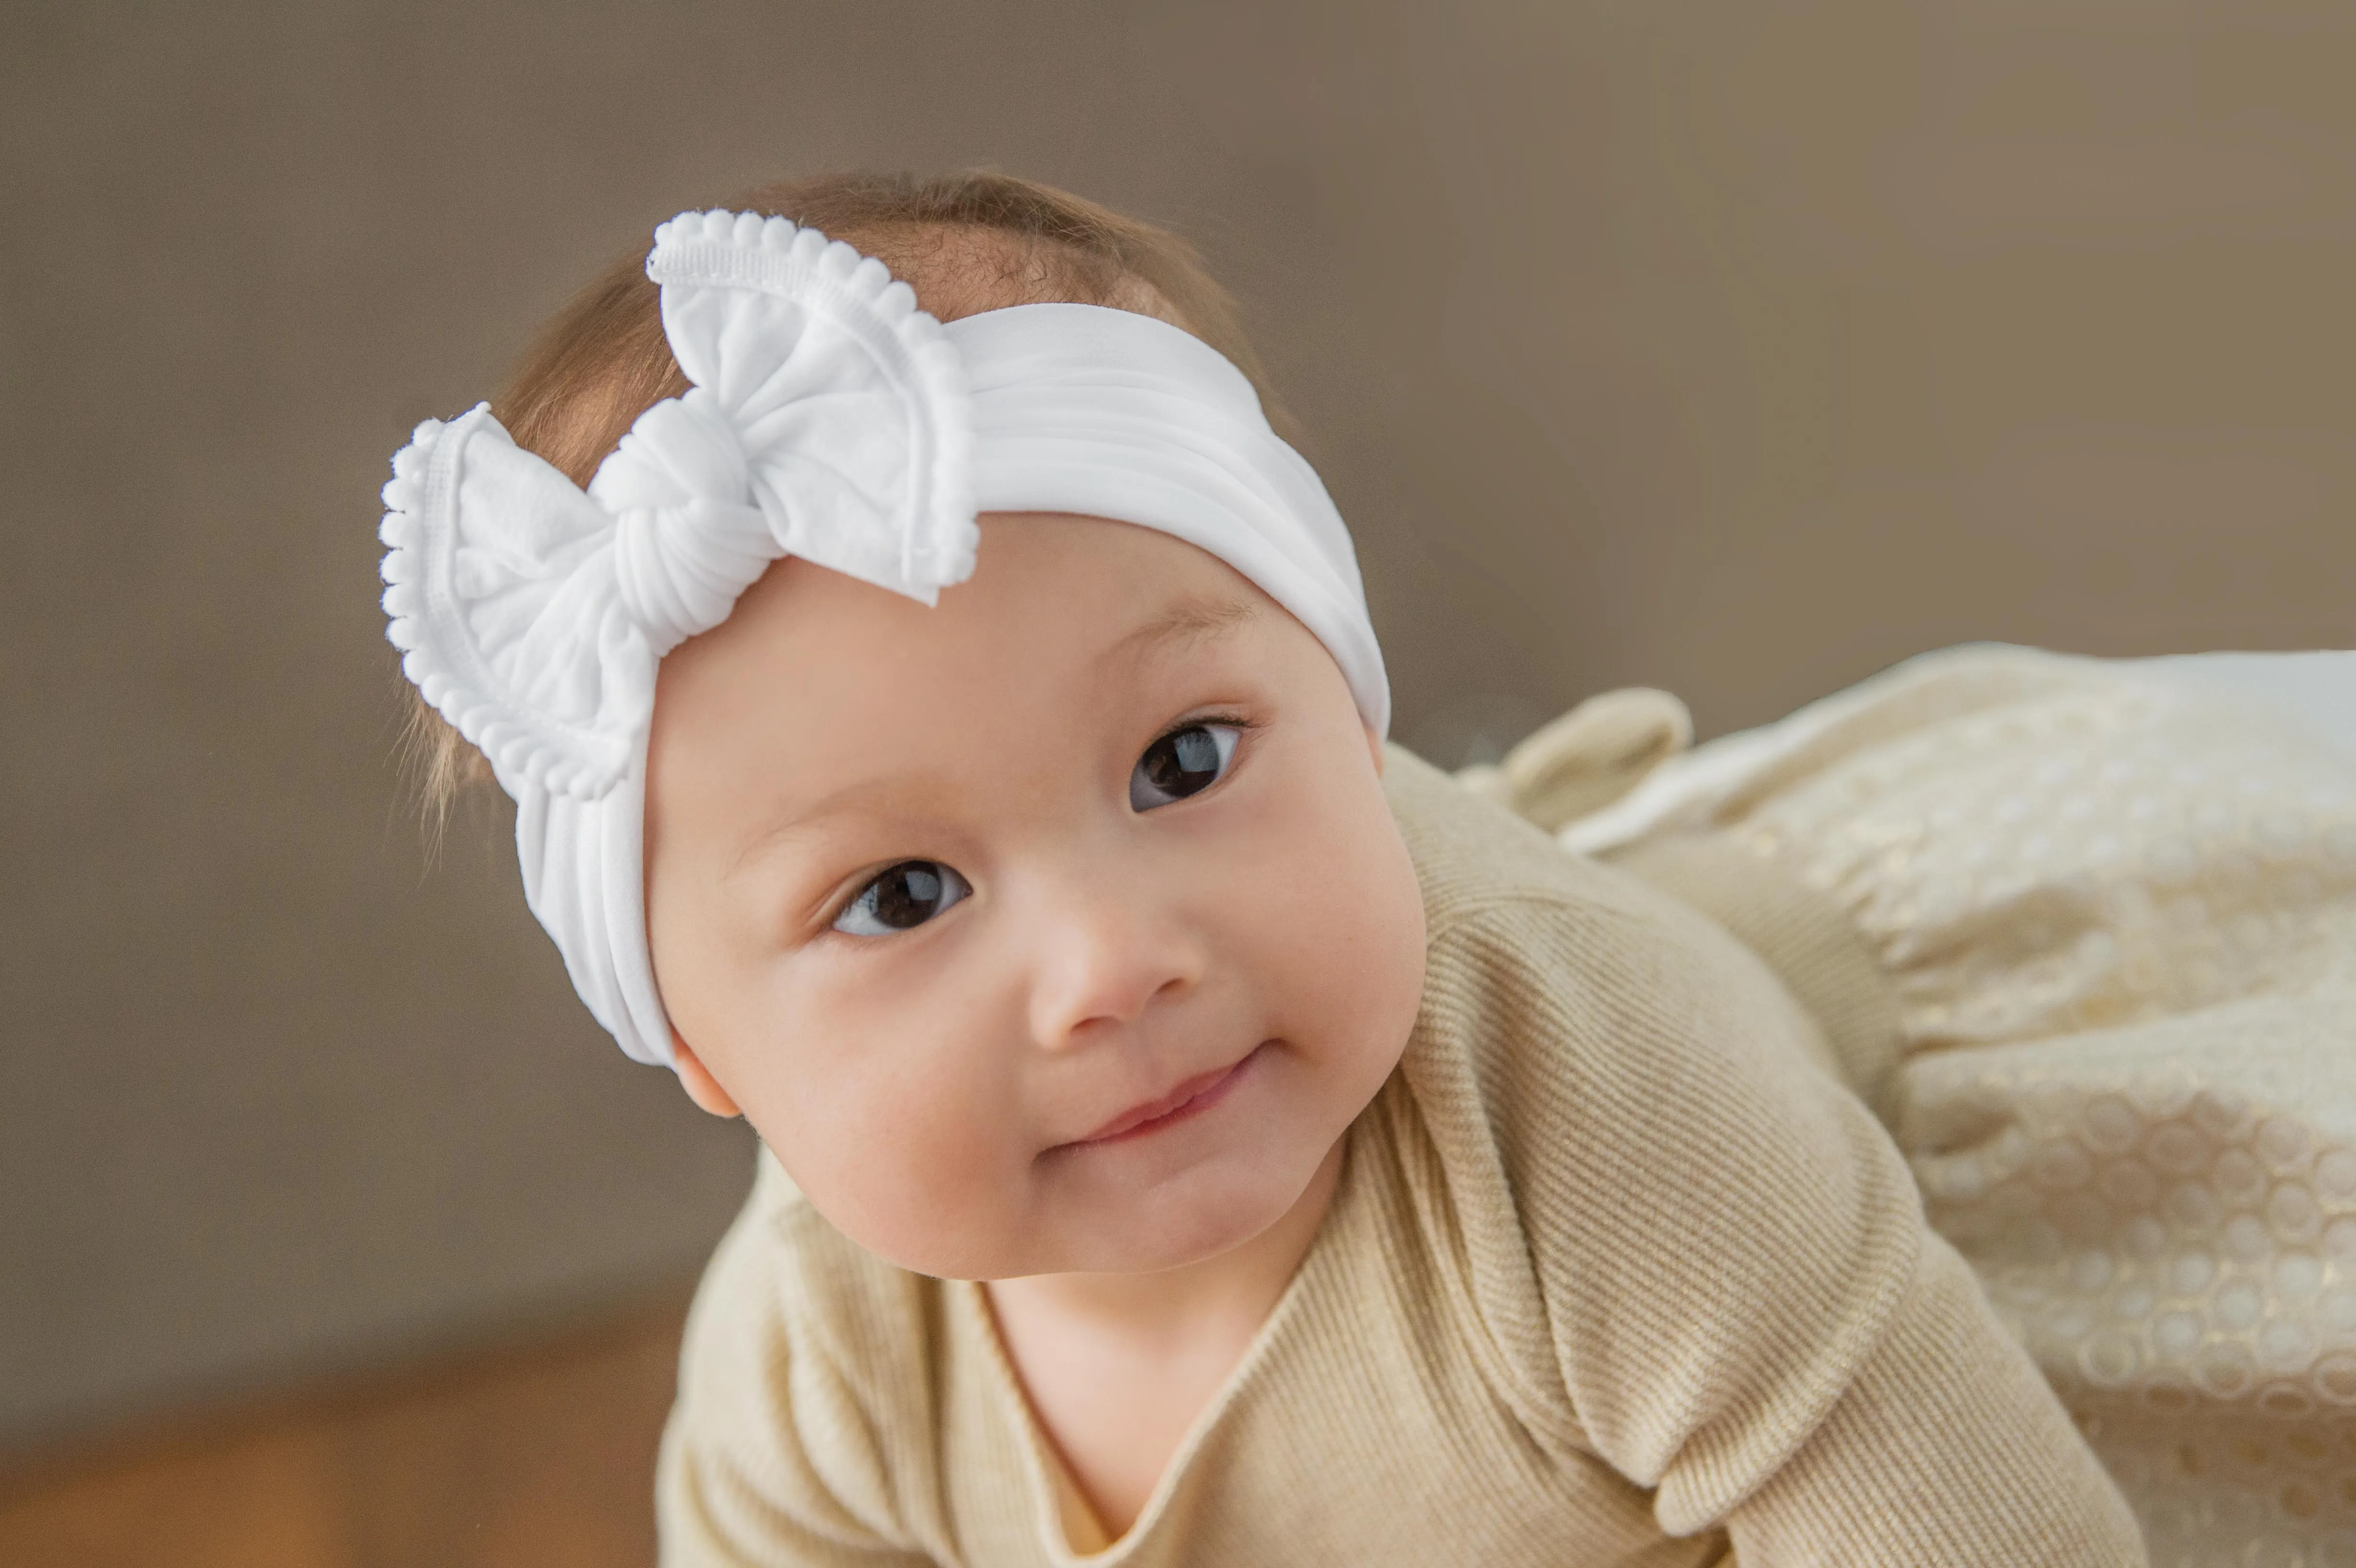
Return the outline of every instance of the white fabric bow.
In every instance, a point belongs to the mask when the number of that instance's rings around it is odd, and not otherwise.
[[[970,406],[958,354],[881,263],[782,219],[717,213],[686,214],[659,228],[647,271],[659,283],[666,336],[692,389],[647,410],[583,492],[540,457],[516,447],[484,405],[454,421],[420,424],[385,490],[385,607],[407,677],[487,757],[511,795],[521,784],[594,801],[619,782],[651,710],[656,662],[680,641],[718,624],[769,562],[788,552],[923,600],[970,573],[977,534],[970,483]]]
[[[424,698],[484,753],[518,807],[517,838],[526,895],[588,1008],[635,1060],[671,1064],[672,1037],[648,954],[643,896],[644,764],[659,660],[680,642],[718,624],[772,560],[790,553],[928,603],[973,570],[978,510],[1061,512],[1113,518],[1172,533],[1221,558],[1300,620],[1334,656],[1370,728],[1387,729],[1389,694],[1347,530],[1312,469],[1271,431],[1249,381],[1215,350],[1174,325],[1131,313],[1072,304],[1013,306],[940,325],[879,262],[782,219],[714,212],[684,214],[658,229],[649,261],[671,350],[692,389],[646,411],[584,490],[510,440],[484,405],[448,423],[428,420],[394,460],[382,528],[388,634]]]

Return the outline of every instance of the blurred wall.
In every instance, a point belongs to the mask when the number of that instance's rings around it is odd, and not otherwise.
[[[487,809],[430,872],[395,792],[396,679],[376,606],[375,489],[413,421],[469,407],[570,288],[675,210],[788,170],[994,164],[1179,225],[1237,289],[1360,545],[1408,741],[1455,763],[1601,687],[1642,680],[1684,692],[1708,731],[1756,721],[1924,646],[1992,636],[2104,653],[2356,644],[2356,9],[2334,0],[1841,0],[1092,3],[230,4],[180,7],[55,0],[7,7],[0,67],[0,458],[9,508],[0,582],[1,862],[0,1446],[24,1445],[143,1409],[403,1353],[691,1271],[743,1189],[750,1145],[602,1040],[521,904],[500,813]]]

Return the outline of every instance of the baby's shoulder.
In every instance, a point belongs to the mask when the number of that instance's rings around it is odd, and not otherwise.
[[[1597,1191],[1646,1192],[1663,1217],[1711,1208],[1721,1220],[1751,1205],[1721,1206],[1723,1182],[1760,1194],[1815,1180],[1807,1168],[1828,1147],[1870,1145],[1879,1128],[1830,1068],[1817,1024],[1762,959],[1703,913],[1633,876],[1560,848],[1549,837],[1411,757],[1394,753],[1386,782],[1423,883],[1428,926],[1424,999],[1401,1068],[1425,1128],[1451,1167],[1495,1171],[1494,1197],[1518,1210],[1585,1205]],[[1520,1217],[1539,1234],[1563,1236],[1561,1214],[1528,1212]],[[1879,1169],[1873,1180],[1896,1190],[1898,1173]]]
[[[1428,999],[1442,1011],[1480,1016],[1476,1033],[1487,1049],[1606,1047],[1627,1031],[1577,1027],[1578,1019],[1597,1026],[1633,1008],[1662,1027],[1691,1032],[1734,1013],[1773,1019],[1777,1027],[1807,1030],[1790,994],[1758,955],[1695,908],[1622,870],[1563,848],[1543,831],[1402,750],[1390,750],[1385,790],[1418,873],[1427,922]]]
[[[1416,869],[1429,923],[1437,931],[1496,905],[1521,901],[1575,901],[1593,891],[1606,896],[1620,879],[1596,862],[1564,852],[1545,832],[1500,804],[1472,793],[1454,778],[1398,745],[1387,746],[1382,787]]]

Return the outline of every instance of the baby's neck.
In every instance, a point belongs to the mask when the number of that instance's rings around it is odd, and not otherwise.
[[[1176,1269],[1141,1275],[1052,1274],[989,1283],[986,1288],[1006,1349],[1036,1417],[1108,1531],[1118,1536],[1136,1519],[1189,1429],[1238,1366],[1314,1242],[1339,1184],[1344,1146],[1337,1140],[1297,1202],[1269,1229],[1228,1253]]]

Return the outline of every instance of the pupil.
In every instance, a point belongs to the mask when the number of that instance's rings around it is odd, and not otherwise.
[[[1183,796],[1199,791],[1215,779],[1220,765],[1216,740],[1205,727],[1194,726],[1164,738],[1149,749],[1143,763],[1149,778],[1156,788],[1173,796]]]
[[[943,892],[943,882],[937,868],[929,862],[910,862],[890,869],[876,883],[873,909],[878,921],[893,929],[905,929],[921,923],[933,914]]]

